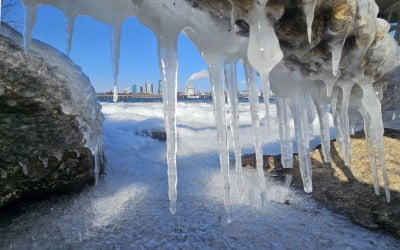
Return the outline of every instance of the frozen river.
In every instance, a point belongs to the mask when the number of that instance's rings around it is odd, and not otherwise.
[[[267,209],[260,209],[258,197],[250,195],[256,193],[256,170],[245,170],[246,184],[244,188],[246,199],[239,201],[236,190],[232,188],[233,208],[233,222],[227,225],[223,200],[223,189],[219,166],[218,155],[212,105],[205,103],[178,103],[178,195],[177,212],[174,216],[169,213],[167,174],[165,158],[166,146],[164,142],[153,139],[144,135],[143,131],[158,130],[163,127],[163,116],[162,103],[103,103],[103,111],[105,115],[104,134],[108,162],[106,179],[78,195],[65,196],[36,204],[24,214],[14,219],[13,223],[0,228],[0,249],[347,249],[400,249],[400,242],[378,232],[373,232],[353,224],[343,217],[322,208],[301,192],[295,192],[275,183],[268,184],[267,195],[269,200]],[[253,152],[248,104],[240,104],[242,145],[244,153]],[[264,151],[270,153],[279,153],[279,145],[276,141],[278,136],[278,128],[272,127],[273,135],[264,146]],[[289,205],[284,204],[283,200],[289,200]],[[272,105],[272,117],[276,108]],[[315,126],[314,132],[318,133],[319,129]],[[315,136],[314,143],[319,139]]]

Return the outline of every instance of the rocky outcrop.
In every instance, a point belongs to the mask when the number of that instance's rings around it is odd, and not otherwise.
[[[37,198],[54,194],[66,193],[82,189],[85,185],[94,183],[97,175],[103,171],[104,163],[101,128],[103,118],[92,87],[87,77],[67,58],[54,49],[37,41],[33,41],[31,53],[26,58],[21,42],[21,36],[3,23],[0,38],[0,208],[20,200]]]
[[[280,43],[281,48],[284,54],[284,61],[289,65],[299,67],[304,75],[310,75],[316,79],[326,80],[325,74],[332,72],[332,55],[336,49],[340,48],[340,74],[339,79],[353,79],[363,80],[364,75],[377,80],[381,78],[397,64],[398,58],[396,48],[394,39],[389,38],[388,32],[390,27],[383,19],[377,18],[379,10],[378,5],[373,1],[339,0],[318,1],[312,0],[269,0],[265,10],[267,16],[274,25],[275,31]],[[225,19],[228,26],[233,12],[239,35],[248,36],[250,31],[250,24],[252,17],[252,10],[257,1],[249,0],[223,0],[219,1],[205,0],[185,0],[193,6],[208,12],[217,19]],[[311,40],[309,41],[307,29],[307,17],[312,19],[311,31]],[[312,18],[307,13],[313,13]]]

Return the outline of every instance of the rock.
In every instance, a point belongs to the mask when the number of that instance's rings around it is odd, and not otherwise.
[[[311,44],[308,40],[307,26],[305,9],[307,4],[312,4],[313,0],[269,0],[265,11],[270,20],[274,24],[277,37],[284,55],[283,61],[289,66],[299,68],[304,75],[316,80],[326,80],[328,75],[332,75],[332,60],[333,48],[341,48],[340,73],[339,79],[362,83],[369,80],[378,81],[387,73],[395,68],[399,60],[398,51],[395,40],[388,33],[390,26],[386,21],[377,17],[379,8],[375,1],[340,0],[318,1],[315,7],[312,29]],[[219,1],[207,0],[186,0],[194,7],[206,11],[216,20],[224,20],[229,28],[233,6],[235,22],[239,35],[249,36],[249,22],[252,17],[251,11],[256,1],[248,0],[223,0]]]
[[[18,201],[46,197],[50,195],[68,193],[82,189],[85,185],[95,183],[96,174],[103,172],[104,168],[104,161],[101,128],[103,118],[94,91],[87,77],[66,57],[54,49],[37,41],[33,42],[31,51],[27,59],[24,53],[20,35],[3,23],[0,38],[0,208],[4,207]]]
[[[372,180],[368,154],[367,143],[366,144],[364,133],[360,132],[351,138],[352,154],[352,165],[346,166],[335,141],[331,143],[333,164],[323,163],[321,149],[317,148],[310,153],[313,167],[313,191],[310,195],[323,205],[348,217],[354,222],[371,229],[384,231],[400,238],[400,160],[397,153],[400,152],[400,130],[386,129],[384,139],[385,162],[388,173],[392,198],[390,203],[386,203],[383,187],[383,182],[382,178],[380,179],[381,187],[381,196],[375,195]],[[293,174],[292,186],[300,190],[304,190],[299,169],[299,161],[294,156],[294,169],[281,169],[280,174],[276,180],[283,181],[286,174]]]

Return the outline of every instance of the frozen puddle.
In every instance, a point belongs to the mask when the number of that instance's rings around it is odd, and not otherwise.
[[[162,103],[130,104],[103,104],[103,110],[105,114],[104,133],[108,163],[108,174],[104,181],[80,194],[47,201],[36,205],[26,213],[14,220],[13,224],[0,228],[0,249],[399,249],[400,242],[382,234],[370,231],[353,224],[343,217],[318,206],[302,193],[296,193],[276,184],[267,186],[267,209],[261,210],[257,195],[249,197],[249,193],[257,194],[257,172],[244,170],[245,181],[244,202],[239,201],[237,191],[232,187],[232,223],[227,225],[223,197],[223,181],[220,173],[216,137],[216,129],[213,123],[213,109],[211,104],[189,104],[179,103],[177,111],[178,135],[178,192],[177,211],[175,215],[170,214],[168,196],[167,167],[165,160],[166,143],[137,134],[141,131],[163,127]],[[253,151],[248,104],[240,104],[239,109],[241,116],[240,134],[244,153]],[[263,147],[270,152],[279,149],[279,144],[271,142]],[[272,117],[276,116],[276,108],[272,104],[271,111]],[[284,199],[290,200],[290,205],[281,204]],[[231,163],[232,172],[235,166]],[[232,173],[232,183],[235,177]]]

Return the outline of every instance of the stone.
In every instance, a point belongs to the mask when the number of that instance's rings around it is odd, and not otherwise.
[[[102,144],[101,125],[103,118],[97,100],[94,106],[92,100],[96,100],[95,92],[86,76],[66,57],[54,49],[37,41],[33,41],[33,48],[28,58],[24,54],[20,35],[3,23],[0,38],[0,209],[19,201],[34,200],[51,195],[68,193],[80,190],[88,184],[94,184],[96,177],[96,162],[99,166],[98,173],[103,172],[105,162]],[[92,148],[97,144],[98,149]],[[81,94],[75,94],[78,90]]]

